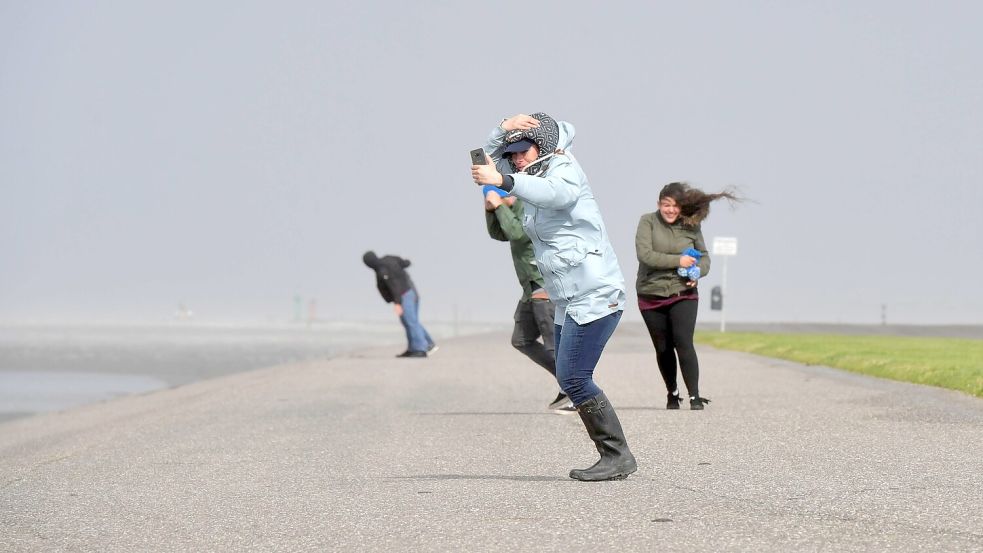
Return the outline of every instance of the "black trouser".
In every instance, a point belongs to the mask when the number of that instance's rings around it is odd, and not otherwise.
[[[662,308],[641,311],[643,317],[657,354],[657,362],[668,392],[671,393],[677,390],[677,356],[689,397],[699,397],[699,365],[693,339],[698,308],[698,299],[685,299]]]
[[[535,299],[525,302],[518,302],[514,317],[515,323],[511,343],[514,347],[546,370],[555,377],[554,317],[555,313],[554,305],[547,299]],[[536,339],[540,337],[544,340],[542,344]]]

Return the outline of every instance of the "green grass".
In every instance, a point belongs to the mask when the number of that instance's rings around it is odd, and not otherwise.
[[[746,332],[723,333],[702,331],[696,333],[696,342],[719,348],[746,352],[808,364],[822,365],[889,379],[912,382],[962,391],[983,398],[983,340],[911,337],[760,333]]]

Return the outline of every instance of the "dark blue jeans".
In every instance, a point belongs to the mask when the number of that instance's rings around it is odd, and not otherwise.
[[[583,325],[577,324],[569,315],[565,317],[563,325],[555,325],[556,360],[556,377],[561,388],[570,398],[575,405],[579,405],[591,399],[603,391],[593,382],[593,373],[604,347],[620,321],[623,311],[619,311]]]
[[[427,331],[419,321],[419,300],[415,291],[411,289],[403,294],[401,298],[401,304],[403,309],[403,313],[400,320],[404,327],[407,337],[409,351],[426,351],[435,344]]]

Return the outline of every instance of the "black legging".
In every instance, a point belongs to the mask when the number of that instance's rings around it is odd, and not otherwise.
[[[658,309],[643,310],[641,312],[657,354],[657,362],[668,392],[671,393],[677,390],[677,356],[689,397],[699,397],[699,364],[693,341],[698,308],[698,299],[686,299]]]

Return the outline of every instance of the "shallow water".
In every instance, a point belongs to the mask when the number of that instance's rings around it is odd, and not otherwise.
[[[0,325],[0,421],[43,412],[59,410],[129,394],[141,393],[235,373],[297,361],[329,358],[339,353],[366,347],[392,347],[393,355],[405,349],[405,333],[396,320],[389,322],[332,322],[313,325],[223,326],[192,324],[116,326],[80,326]],[[450,336],[501,329],[492,325],[473,324],[458,326],[447,324],[426,324],[437,342]]]
[[[56,411],[124,395],[147,392],[168,387],[168,382],[151,376],[81,372],[33,371],[6,371],[0,371],[0,418],[7,418],[25,414],[48,411]]]

